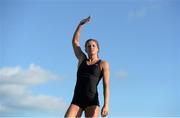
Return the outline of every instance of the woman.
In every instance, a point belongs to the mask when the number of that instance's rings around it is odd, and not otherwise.
[[[77,57],[78,61],[77,81],[75,87],[73,99],[65,115],[65,117],[81,117],[83,110],[85,113],[85,117],[98,117],[100,109],[99,101],[98,97],[97,86],[101,78],[103,77],[103,82],[104,104],[101,111],[101,116],[104,117],[108,115],[109,107],[109,65],[107,61],[104,61],[100,60],[98,54],[99,50],[99,46],[98,42],[94,39],[90,39],[86,41],[85,46],[85,50],[88,56],[88,59],[86,56],[83,52],[80,47],[79,41],[80,35],[80,31],[84,24],[85,24],[90,21],[90,15],[89,17],[81,21],[78,26],[74,34],[72,41],[72,43],[75,55]]]

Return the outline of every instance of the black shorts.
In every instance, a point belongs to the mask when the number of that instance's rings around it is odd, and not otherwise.
[[[93,98],[89,97],[86,96],[86,97],[78,95],[74,95],[73,99],[71,103],[72,104],[74,104],[80,107],[81,108],[83,109],[81,110],[85,110],[87,107],[95,105],[100,106],[99,103],[98,95],[94,96]]]

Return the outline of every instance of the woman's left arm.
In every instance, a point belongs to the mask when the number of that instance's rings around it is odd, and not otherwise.
[[[109,66],[108,62],[104,61],[102,62],[103,76],[103,88],[104,100],[104,104],[101,111],[101,116],[104,117],[108,115],[109,109],[109,103],[110,89],[109,85],[110,73]]]

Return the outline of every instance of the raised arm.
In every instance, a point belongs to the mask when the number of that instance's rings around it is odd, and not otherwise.
[[[90,20],[90,16],[88,17],[85,19],[84,19],[81,21],[80,22],[75,31],[73,36],[72,43],[75,55],[79,61],[80,62],[86,57],[82,50],[81,50],[79,41],[80,39],[80,31],[84,24],[85,24]]]

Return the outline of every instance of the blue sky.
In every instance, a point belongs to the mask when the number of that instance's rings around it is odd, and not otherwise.
[[[82,28],[80,41],[82,49],[84,50],[84,42],[89,38],[94,38],[98,40],[100,44],[100,58],[108,61],[110,65],[111,76],[110,81],[111,94],[110,99],[110,106],[109,117],[136,117],[141,116],[145,117],[160,116],[180,116],[180,61],[180,2],[177,0],[102,0],[95,1],[71,0],[0,0],[0,92],[0,116],[63,116],[67,108],[71,101],[76,80],[77,61],[73,53],[71,42],[74,31],[80,20],[90,15],[92,16],[91,21]],[[103,102],[102,87],[102,82],[99,85],[99,95],[102,107]]]

